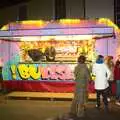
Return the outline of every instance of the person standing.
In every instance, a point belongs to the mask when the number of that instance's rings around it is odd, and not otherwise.
[[[3,62],[1,58],[0,59],[0,91],[4,90],[3,89],[2,86],[3,88],[2,84],[3,80],[2,74],[2,70]]]
[[[109,56],[105,57],[104,61],[108,67],[111,72],[111,74],[109,80],[108,79],[109,85],[108,97],[108,101],[110,101],[110,97],[111,98],[113,94],[112,93],[112,86],[114,79],[114,67],[113,56]]]
[[[120,105],[120,55],[118,55],[118,58],[115,64],[114,71],[114,78],[116,82],[116,101],[117,99],[116,104],[119,105]]]
[[[104,57],[102,55],[98,55],[98,57],[95,64],[93,64],[92,73],[94,76],[95,74],[95,86],[97,101],[96,108],[99,109],[100,109],[101,104],[100,101],[100,97],[102,94],[104,105],[104,109],[107,113],[109,111],[108,106],[108,102],[107,97],[108,99],[108,93],[109,85],[108,81],[110,77],[111,73],[109,69],[105,63],[104,62]]]
[[[90,73],[88,68],[86,64],[85,63],[86,59],[85,56],[82,55],[78,57],[78,63],[75,68],[74,71],[75,80],[76,84],[75,87],[74,96],[71,107],[70,114],[75,116],[78,117],[84,117],[85,111],[85,103],[87,99],[86,96],[87,98],[87,88],[88,80],[90,80]]]

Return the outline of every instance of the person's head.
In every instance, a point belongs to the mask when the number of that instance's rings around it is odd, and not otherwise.
[[[110,56],[110,59],[113,60],[115,58],[112,56]]]
[[[86,59],[87,58],[83,55],[80,55],[78,58],[78,63],[83,64],[85,63]]]
[[[105,56],[104,58],[104,62],[107,63],[109,60],[109,56]]]
[[[118,55],[118,59],[120,62],[120,55]]]
[[[105,63],[108,63],[113,61],[113,56],[108,56],[104,57],[104,59]]]
[[[96,62],[97,63],[103,63],[104,61],[104,56],[100,55],[98,55]]]
[[[119,54],[115,65],[116,66],[120,66],[120,56]]]

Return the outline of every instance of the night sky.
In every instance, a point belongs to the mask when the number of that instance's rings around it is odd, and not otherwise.
[[[31,1],[29,0],[0,0],[0,9],[10,6],[15,5],[21,3]]]

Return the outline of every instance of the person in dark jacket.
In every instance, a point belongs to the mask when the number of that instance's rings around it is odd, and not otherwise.
[[[115,64],[114,71],[114,79],[116,82],[116,101],[117,99],[116,104],[119,105],[120,105],[120,55],[118,55],[118,58]]]
[[[80,57],[79,55],[78,62],[78,63],[74,70],[74,73],[76,85],[74,93],[74,97],[72,102],[71,109],[70,113],[75,116],[78,117],[84,117],[85,111],[85,105],[87,94],[86,95],[87,91],[87,88],[88,80],[90,80],[90,73],[88,68],[86,64],[85,63],[86,59],[85,56],[81,55]]]

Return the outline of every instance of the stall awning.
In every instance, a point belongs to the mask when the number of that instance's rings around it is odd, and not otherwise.
[[[75,36],[79,36],[79,38],[83,38],[83,36],[90,36],[92,38],[98,38],[115,36],[114,29],[114,27],[103,24],[96,21],[83,20],[84,21],[78,20],[65,20],[65,23],[63,19],[63,21],[52,21],[48,22],[38,21],[27,21],[11,23],[7,25],[6,29],[1,29],[0,32],[0,39],[21,40],[19,39],[22,37],[39,37],[39,40],[41,40],[41,36],[43,40],[44,38],[44,36],[53,36],[53,40],[55,38],[56,40],[56,36],[62,37],[65,36],[65,37],[70,36],[69,40],[70,40]]]
[[[1,30],[0,33],[0,38],[4,38],[4,39],[6,38],[15,37],[19,38],[18,37],[36,36],[34,37],[39,36],[69,36],[73,35],[73,36],[77,35],[81,36],[79,35],[83,36],[84,35],[89,35],[95,37],[113,36],[114,34],[114,29],[111,27],[92,27],[94,28],[84,27],[85,28],[81,27],[78,27],[74,28],[65,28],[61,29],[57,28],[52,29],[54,28],[48,29],[41,29],[25,30]]]
[[[76,27],[72,28],[64,28],[60,29],[58,28],[42,29],[34,29],[30,30],[26,29],[28,30],[22,29],[24,30],[20,29],[22,30],[1,30],[0,33],[0,37],[11,37],[15,36],[13,37],[29,36],[50,36],[61,35],[65,36],[63,35],[101,35],[112,34],[114,33],[114,29],[111,27],[92,27],[94,28],[88,27]]]

